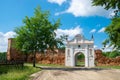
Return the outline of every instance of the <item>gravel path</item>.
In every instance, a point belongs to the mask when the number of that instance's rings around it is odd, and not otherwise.
[[[31,80],[120,80],[120,70],[114,69],[110,69],[108,70],[43,70],[39,72],[32,75],[30,76],[34,78]]]

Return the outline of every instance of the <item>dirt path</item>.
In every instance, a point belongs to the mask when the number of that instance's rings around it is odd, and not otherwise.
[[[111,70],[66,70],[68,71],[64,70],[43,70],[39,72],[32,75],[30,76],[35,77],[31,80],[120,80],[120,70],[113,70],[109,69]]]

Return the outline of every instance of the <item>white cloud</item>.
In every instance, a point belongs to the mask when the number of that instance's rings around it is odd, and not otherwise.
[[[110,46],[108,45],[105,46],[107,47],[103,47],[105,48],[101,50],[104,52],[109,52],[117,49],[112,48],[114,47],[112,46],[108,47]]]
[[[100,33],[105,31],[105,27],[102,28],[97,32]]]
[[[96,29],[93,29],[89,32],[91,33],[95,33],[96,31]]]
[[[94,48],[97,49],[99,47],[96,45],[94,45]]]
[[[109,13],[109,18],[113,18],[115,15],[114,10],[111,10]]]
[[[108,11],[103,8],[104,7],[98,6],[92,6],[92,0],[71,0],[69,8],[67,10],[63,11],[62,12],[63,15],[63,12],[66,13],[71,13],[75,16],[77,17],[80,16],[105,16],[109,17],[110,11],[112,10],[108,10]],[[60,12],[56,14],[61,14],[61,12]]]
[[[66,13],[65,11],[61,12],[56,12],[55,15],[56,16]]]
[[[0,52],[6,52],[7,50],[8,42],[8,38],[13,38],[16,33],[12,31],[8,31],[10,32],[4,33],[0,32]]]
[[[59,36],[61,35],[65,34],[63,35],[68,35],[70,40],[72,38],[77,34],[82,34],[82,30],[83,32],[82,28],[79,27],[81,26],[77,26],[74,28],[68,29],[62,30],[64,29],[58,29],[55,31],[57,35],[57,37],[61,37]]]
[[[62,5],[66,0],[48,0],[48,2],[53,3],[57,3],[58,5]]]

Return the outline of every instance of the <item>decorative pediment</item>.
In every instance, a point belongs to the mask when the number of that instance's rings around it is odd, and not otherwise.
[[[94,41],[93,40],[89,40],[85,39],[85,38],[82,34],[78,34],[71,40],[67,42],[70,44],[79,44],[84,43],[85,45],[85,43],[89,44],[90,43],[91,44],[92,43],[93,45]]]

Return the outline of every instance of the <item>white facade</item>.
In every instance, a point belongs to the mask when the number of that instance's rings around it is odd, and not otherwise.
[[[94,63],[94,40],[92,35],[92,39],[91,40],[87,40],[81,35],[79,34],[75,36],[74,39],[70,40],[72,41],[67,41],[65,55],[65,64],[66,66],[70,66],[74,67],[76,64],[76,55],[79,53],[83,53],[85,57],[85,67],[94,67],[95,66]]]

